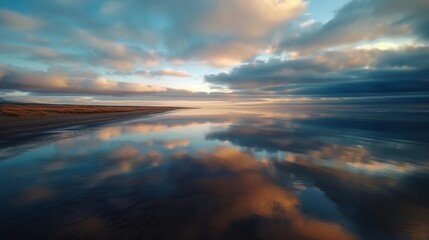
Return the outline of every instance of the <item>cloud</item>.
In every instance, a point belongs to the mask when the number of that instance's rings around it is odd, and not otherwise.
[[[271,45],[271,41],[275,32],[284,24],[291,21],[302,13],[306,7],[306,3],[302,0],[287,0],[283,1],[271,0],[223,0],[219,1],[207,0],[200,1],[190,0],[183,0],[180,5],[174,4],[166,0],[154,1],[150,0],[140,1],[131,0],[121,1],[96,1],[90,2],[82,1],[77,4],[70,4],[63,1],[53,1],[45,0],[39,3],[26,2],[25,6],[33,10],[27,14],[13,13],[21,21],[8,21],[24,27],[36,27],[30,23],[30,19],[45,18],[49,15],[49,20],[44,28],[37,30],[37,36],[49,36],[50,43],[42,46],[52,48],[59,52],[67,49],[70,54],[78,56],[76,62],[84,62],[88,64],[121,70],[131,70],[141,65],[153,65],[158,63],[160,58],[167,61],[188,60],[195,60],[218,66],[234,65],[241,61],[252,57]],[[21,37],[7,34],[6,42],[24,45],[29,44]],[[4,14],[9,20],[11,14],[9,10],[4,10]]]
[[[4,90],[16,90],[37,93],[72,94],[92,94],[113,95],[136,94],[167,91],[167,88],[161,86],[147,85],[139,83],[120,82],[118,81],[110,80],[100,76],[93,78],[88,78],[85,74],[81,76],[70,76],[62,73],[52,72],[29,71],[20,69],[7,69],[4,67],[0,67],[0,88]]]
[[[299,31],[294,35],[291,34],[285,35],[283,41],[279,46],[278,51],[290,50],[292,49],[307,53],[324,48],[337,47],[343,45],[351,44],[363,41],[372,40],[389,37],[390,38],[399,38],[408,37],[429,40],[429,18],[426,12],[429,7],[429,2],[425,0],[413,0],[406,2],[399,0],[353,0],[341,8],[332,19],[324,24],[315,24],[309,28]]]
[[[18,66],[27,65],[40,70],[55,69],[55,74],[71,79],[83,79],[79,72],[95,72],[116,75],[122,80],[127,75],[138,75],[157,78],[163,76],[190,78],[194,81],[199,81],[200,71],[215,72],[212,67],[235,67],[227,73],[205,75],[206,84],[199,83],[198,89],[207,89],[211,86],[211,91],[235,91],[227,94],[193,94],[189,98],[200,98],[231,97],[255,99],[259,97],[264,99],[295,95],[316,96],[349,96],[427,92],[427,83],[423,76],[427,74],[424,58],[427,57],[427,42],[429,38],[429,21],[425,10],[429,7],[426,0],[412,0],[406,3],[399,0],[353,0],[343,6],[327,23],[317,22],[317,16],[306,15],[307,5],[312,3],[301,0],[200,0],[182,0],[180,4],[171,4],[170,0],[76,1],[72,3],[62,0],[28,1],[19,8],[11,0],[7,0],[0,11],[1,27],[4,32],[0,49],[1,62]],[[190,93],[185,91],[161,91],[177,99]],[[183,67],[187,72],[168,65],[178,63],[191,64]],[[396,40],[413,42],[407,47],[395,42]],[[268,61],[257,61],[253,59],[272,59]],[[75,92],[79,91],[75,89],[60,91]],[[64,71],[60,69],[71,69],[76,71]],[[97,75],[89,79],[97,79]]]
[[[429,64],[423,60],[429,58],[429,46],[413,46],[409,45],[394,50],[362,49],[348,49],[318,52],[307,56],[287,60],[273,59],[266,61],[257,61],[236,67],[228,73],[213,74],[205,76],[206,81],[213,84],[225,85],[238,91],[259,91],[272,96],[288,94],[297,95],[342,96],[358,96],[376,94],[400,94],[429,92],[429,83],[427,79]]]
[[[281,1],[267,0],[263,1],[253,0],[222,0],[216,2],[210,11],[208,11],[202,19],[199,19],[196,26],[192,26],[199,34],[202,39],[196,44],[192,44],[185,53],[184,58],[188,56],[198,59],[218,67],[233,66],[256,55],[270,46],[278,27],[290,21],[300,15],[306,9],[306,2],[299,0],[291,0]]]
[[[189,77],[190,75],[189,73],[183,70],[175,70],[170,68],[166,68],[164,69],[153,72],[152,71],[152,75],[157,76],[167,76],[184,77]]]
[[[268,0],[263,1],[255,0],[246,1],[244,0],[232,0],[207,1],[188,1],[194,12],[190,13],[188,9],[176,8],[171,12],[170,6],[165,6],[163,1],[157,4],[157,8],[161,8],[162,12],[160,15],[165,18],[169,24],[166,28],[170,31],[162,37],[165,42],[165,46],[168,50],[167,55],[172,58],[187,59],[195,59],[219,67],[235,65],[240,62],[258,54],[261,50],[269,47],[271,43],[276,28],[292,20],[304,11],[306,6],[305,2],[301,0],[288,0],[284,1]]]
[[[20,59],[42,63],[50,64],[54,61],[59,65],[69,65],[79,61],[85,60],[75,54],[65,53],[53,48],[40,46],[30,46],[20,45],[11,43],[9,44],[4,44],[0,46],[0,50],[1,54],[10,57],[19,57]]]
[[[324,80],[323,74],[335,73],[339,71],[357,68],[363,68],[367,66],[381,53],[376,51],[354,50],[351,49],[347,51],[328,51],[316,53],[312,55],[299,58],[295,58],[283,60],[276,58],[265,61],[257,60],[250,63],[238,66],[232,69],[229,73],[225,73],[206,75],[205,79],[209,82],[216,84],[226,84],[234,89],[247,88],[264,87],[275,86],[280,84],[289,83],[319,82]]]
[[[87,53],[82,53],[82,58],[86,60],[88,64],[99,66],[104,66],[110,69],[121,70],[131,70],[140,65],[153,66],[157,64],[159,60],[159,58],[156,52],[146,50],[136,45],[126,44],[116,41],[99,37],[88,31],[80,29],[76,29],[72,34],[78,39],[82,49]]]
[[[130,71],[141,66],[153,66],[158,64],[160,58],[157,52],[145,50],[137,46],[133,46],[99,38],[87,32],[76,30],[74,38],[79,39],[77,43],[73,44],[76,48],[72,51],[65,49],[58,48],[54,46],[46,47],[46,42],[39,45],[32,45],[16,43],[7,43],[0,46],[1,55],[12,57],[16,57],[33,62],[44,63],[51,67],[64,66],[78,66],[82,69],[87,69],[101,67],[111,70],[120,71]]]
[[[271,29],[296,17],[304,11],[306,7],[306,2],[299,0],[276,1],[270,0],[261,1],[257,0],[221,0],[216,2],[213,9],[204,17],[202,22],[198,24],[201,32],[207,32],[213,34],[226,34],[237,35],[241,37],[257,37],[266,35]]]
[[[188,77],[192,76],[186,71],[182,70],[175,70],[171,68],[166,68],[159,70],[147,71],[143,70],[137,71],[130,73],[123,73],[126,74],[131,74],[144,76],[148,77],[155,76],[163,76],[182,77]]]
[[[202,62],[218,67],[234,66],[240,64],[241,61],[245,61],[250,59],[259,53],[263,47],[258,43],[235,41],[225,42],[214,43],[209,46],[201,48],[198,52],[191,54],[197,54],[197,58],[201,60]]]
[[[117,1],[106,1],[101,7],[100,11],[105,14],[111,14],[120,11],[121,7],[120,3]]]
[[[0,26],[4,26],[8,28],[20,30],[36,29],[42,25],[41,21],[31,17],[23,15],[19,13],[12,11],[4,9],[0,9]]]

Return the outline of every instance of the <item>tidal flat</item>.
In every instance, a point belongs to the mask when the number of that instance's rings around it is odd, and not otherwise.
[[[290,108],[265,111],[260,109],[184,109],[160,114],[97,125],[50,132],[50,138],[37,138],[32,141],[18,141],[0,150],[3,157],[0,163],[0,236],[8,239],[424,239],[428,237],[429,215],[429,162],[428,143],[429,129],[428,112],[414,112],[407,108],[400,110],[390,110],[374,108],[317,108]]]

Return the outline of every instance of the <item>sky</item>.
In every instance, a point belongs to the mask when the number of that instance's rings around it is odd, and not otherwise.
[[[7,100],[32,102],[126,105],[178,105],[182,106],[239,104],[285,104],[289,103],[373,99],[380,101],[393,98],[410,99],[429,96],[429,0],[326,0],[144,0],[1,0],[0,5],[0,97]]]

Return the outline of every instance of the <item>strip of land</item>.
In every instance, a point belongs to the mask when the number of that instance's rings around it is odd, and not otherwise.
[[[112,106],[90,105],[68,105],[46,104],[27,104],[5,103],[0,105],[0,139],[6,139],[13,138],[18,135],[35,133],[43,131],[68,127],[76,125],[90,124],[142,116],[179,109],[178,107],[137,106]]]

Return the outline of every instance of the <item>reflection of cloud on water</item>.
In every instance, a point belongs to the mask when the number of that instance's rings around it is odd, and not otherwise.
[[[367,160],[371,158],[371,154],[367,149],[362,146],[350,146],[335,144],[331,144],[324,146],[317,150],[313,150],[308,153],[312,158],[333,160],[343,162],[361,162]]]
[[[362,162],[346,163],[349,165],[353,167],[354,168],[371,172],[383,172],[404,173],[408,173],[413,171],[416,170],[416,167],[410,164],[406,163],[402,164],[398,164],[386,163],[374,161],[370,161],[368,162]]]
[[[106,166],[93,177],[94,181],[93,184],[98,184],[102,181],[108,178],[122,175],[130,172],[134,170],[138,167],[154,166],[159,166],[162,162],[164,158],[162,153],[158,151],[152,150],[142,152],[141,150],[133,146],[129,145],[125,145],[107,152],[101,156]]]
[[[49,163],[44,166],[44,171],[47,172],[51,172],[60,170],[65,168],[67,164],[65,161],[57,160],[53,160],[53,161]]]
[[[122,146],[119,148],[115,149],[107,154],[107,157],[120,160],[130,160],[130,161],[138,158],[140,154],[140,151],[136,148],[132,146],[130,146],[124,145],[126,146]]]
[[[152,146],[161,145],[165,148],[170,150],[173,149],[181,147],[185,147],[189,146],[191,142],[189,139],[185,138],[177,138],[179,139],[165,140],[148,140],[141,143],[145,146]]]
[[[168,126],[163,124],[140,123],[139,123],[135,124],[132,124],[124,126],[112,127],[106,127],[98,131],[97,130],[97,135],[100,140],[106,141],[112,138],[120,136],[124,134],[130,133],[135,134],[143,133],[156,132],[164,130],[168,128]]]
[[[220,169],[238,172],[240,171],[253,170],[258,170],[258,162],[254,159],[252,155],[243,153],[239,151],[235,148],[227,147],[221,147],[214,150],[215,151],[206,152],[201,152],[198,157],[204,164],[209,169]]]
[[[123,131],[127,133],[141,133],[156,132],[164,130],[168,128],[168,126],[163,124],[136,124],[138,125],[134,125],[123,127]]]
[[[353,171],[362,171],[371,172],[371,174],[394,174],[398,175],[411,173],[418,168],[415,163],[409,161],[407,162],[396,159],[396,155],[392,153],[381,160],[381,156],[388,154],[386,150],[381,151],[377,148],[373,148],[369,142],[364,142],[357,140],[342,142],[343,137],[338,138],[338,133],[334,134],[326,129],[313,126],[307,127],[299,125],[299,122],[279,120],[250,119],[244,118],[239,120],[225,129],[213,131],[207,134],[206,138],[210,140],[215,140],[226,141],[243,148],[250,149],[254,152],[270,152],[274,154],[282,153],[286,161],[295,161],[295,154],[306,158],[315,162],[315,163],[328,165],[337,168],[344,168]],[[396,145],[387,145],[397,152],[400,146]]]
[[[296,154],[289,152],[285,154],[284,161],[293,162],[298,160],[303,161],[312,161],[314,164],[328,166],[334,168],[342,168],[347,170],[365,171],[372,174],[394,174],[398,175],[411,173],[417,169],[416,165],[410,163],[394,162],[383,162],[374,158],[367,148],[360,146],[344,146],[336,144],[331,144],[321,148],[320,150],[311,150],[308,155],[302,154]]]
[[[105,222],[100,218],[96,216],[91,216],[81,220],[71,223],[61,228],[54,234],[56,239],[109,239],[109,229]]]
[[[104,141],[108,140],[114,137],[120,136],[121,134],[121,129],[117,127],[109,127],[105,128],[101,129],[103,130],[98,131],[97,136],[98,134],[98,138]]]
[[[178,139],[166,141],[163,144],[166,148],[171,149],[173,149],[177,147],[185,147],[189,145],[191,140],[182,138],[183,139]]]
[[[24,190],[23,190],[18,199],[17,202],[20,205],[24,205],[33,203],[37,201],[41,201],[52,196],[56,192],[52,188],[45,186],[39,186],[35,185],[37,186],[32,186]]]
[[[101,238],[107,234],[114,238],[120,236],[141,236],[147,239],[187,239],[192,236],[196,239],[241,239],[250,232],[259,238],[276,239],[290,238],[295,239],[353,239],[352,235],[339,224],[307,216],[301,212],[298,198],[291,192],[277,185],[269,174],[263,170],[268,166],[250,154],[231,147],[221,147],[196,153],[190,153],[186,151],[176,151],[166,156],[156,151],[143,151],[132,145],[123,145],[106,152],[88,156],[89,159],[103,159],[103,168],[98,168],[84,174],[86,179],[83,183],[79,178],[67,178],[69,183],[63,187],[57,187],[59,192],[67,192],[84,183],[85,187],[67,197],[67,205],[72,209],[89,210],[83,215],[70,213],[66,214],[53,223],[40,219],[36,223],[59,227],[54,236],[62,238]],[[57,201],[55,195],[46,195],[39,204],[49,205]],[[132,179],[126,175],[134,171]],[[82,201],[82,196],[93,201]],[[248,230],[242,232],[241,225]],[[47,208],[49,212],[56,209]]]
[[[399,235],[412,236],[416,239],[426,239],[428,226],[427,189],[428,178],[424,171],[429,165],[398,161],[395,156],[382,158],[368,140],[345,138],[316,126],[306,126],[292,120],[237,118],[225,124],[224,117],[219,117],[214,124],[206,118],[186,119],[175,116],[152,121],[147,120],[106,127],[88,134],[57,142],[43,154],[31,156],[16,169],[13,164],[0,170],[12,176],[4,179],[18,179],[16,187],[5,188],[7,196],[13,196],[0,207],[0,211],[19,212],[34,216],[32,229],[58,229],[59,238],[103,238],[106,233],[112,238],[129,237],[153,239],[351,239],[357,233],[364,239],[374,239]],[[6,226],[0,226],[0,230],[8,228],[17,229],[21,223],[16,217]],[[309,211],[302,198],[306,193],[314,209]],[[19,198],[28,200],[20,205],[21,209],[12,209]],[[327,209],[320,203],[322,197],[334,210]],[[58,203],[67,205],[58,214]],[[321,195],[310,195],[316,189]],[[22,232],[17,235],[22,237],[28,233]],[[314,210],[323,208],[323,214]],[[339,134],[354,134],[344,131]],[[38,176],[45,172],[43,179]]]
[[[412,174],[403,175],[399,178],[391,174],[362,174],[362,171],[352,171],[346,168],[322,164],[318,161],[302,155],[296,155],[276,164],[283,171],[292,173],[300,178],[312,183],[327,195],[330,200],[336,204],[342,213],[354,221],[361,230],[364,238],[373,238],[377,236],[381,238],[393,238],[393,236],[401,236],[405,239],[426,239],[428,235],[427,229],[429,229],[429,220],[425,217],[429,215],[429,208],[427,204],[429,197],[425,192],[428,185],[429,176],[423,172],[419,172],[411,165],[398,165],[380,162],[357,162],[345,163],[349,165],[355,165],[368,171],[388,171],[396,173],[403,171],[408,172],[417,171]],[[374,232],[367,232],[367,229],[378,229]]]
[[[269,239],[282,239],[289,237],[311,239],[353,239],[340,225],[308,217],[300,212],[298,199],[290,192],[278,186],[265,175],[262,171],[263,164],[257,161],[252,155],[242,152],[235,148],[221,147],[209,152],[204,152],[195,156],[195,160],[202,164],[206,177],[198,178],[195,182],[199,192],[210,196],[211,208],[205,215],[205,219],[198,219],[200,224],[209,224],[209,229],[213,229],[215,236],[231,231],[235,232],[234,226],[241,222],[245,224],[248,219],[258,216],[262,222],[260,226],[255,229],[248,231],[253,231],[260,236],[264,236]],[[234,174],[225,174],[230,171]],[[188,158],[193,156],[185,156]]]
[[[400,236],[407,238],[411,236],[417,239],[425,239],[429,234],[421,229],[429,229],[429,222],[425,216],[429,216],[429,209],[427,205],[429,198],[426,193],[428,164],[421,160],[425,154],[419,144],[404,142],[394,143],[378,139],[352,137],[363,133],[354,131],[363,128],[364,124],[352,123],[348,124],[349,128],[335,129],[334,125],[327,127],[318,124],[318,118],[311,121],[312,125],[306,122],[294,121],[290,124],[286,121],[254,121],[246,119],[240,119],[226,129],[211,132],[206,135],[207,139],[228,141],[237,146],[255,153],[264,152],[272,152],[271,158],[280,160],[275,165],[278,174],[291,174],[289,187],[298,191],[305,191],[307,185],[312,186],[313,184],[327,195],[328,199],[334,203],[345,217],[351,219],[360,229],[362,236],[370,238]],[[305,185],[301,183],[304,178]],[[371,134],[379,133],[375,131]]]

